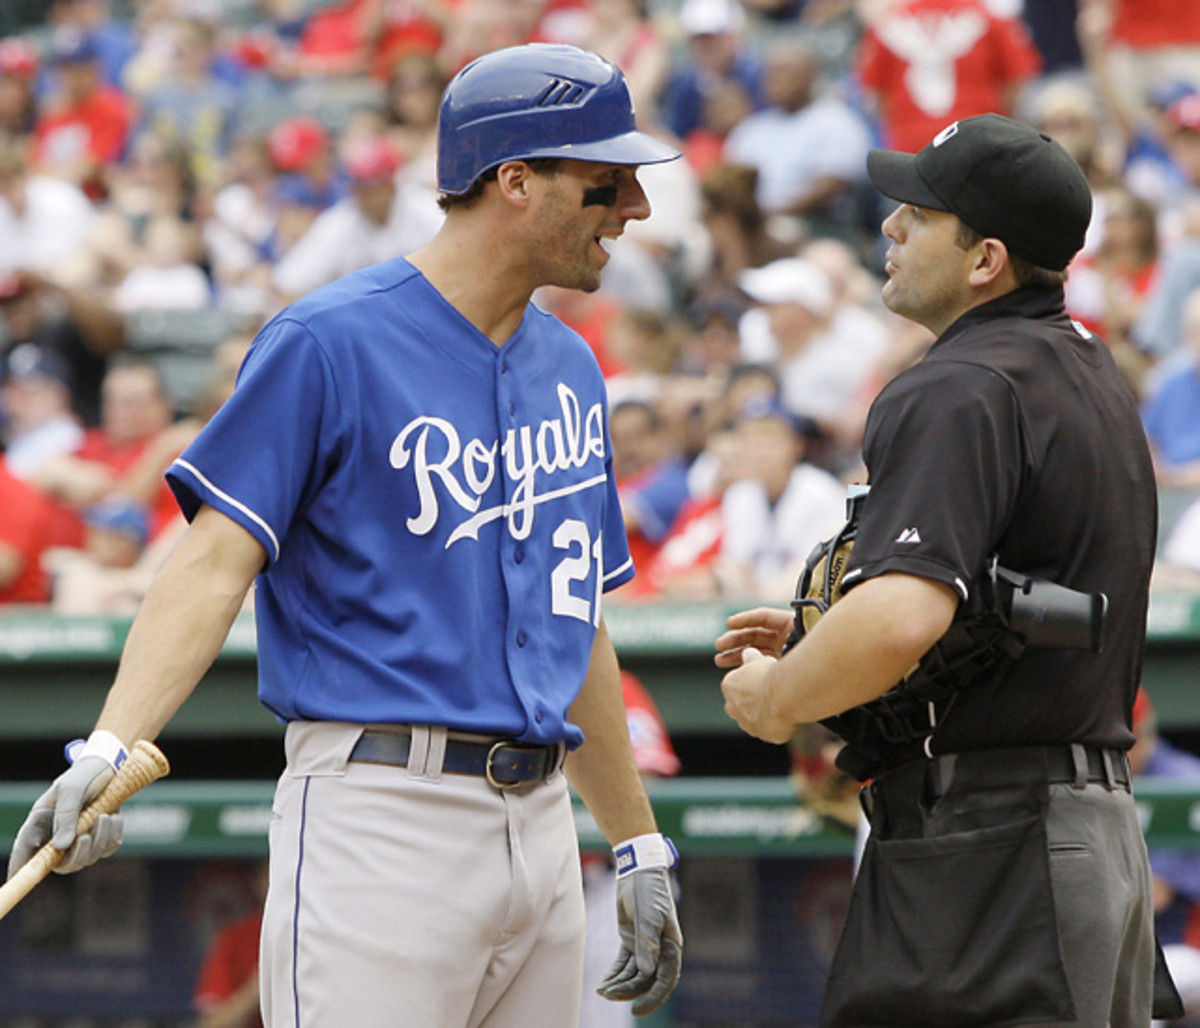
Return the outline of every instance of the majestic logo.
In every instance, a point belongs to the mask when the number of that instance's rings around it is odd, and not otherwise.
[[[542,503],[604,484],[605,438],[602,405],[597,402],[584,412],[575,393],[562,382],[556,387],[561,416],[507,430],[502,441],[473,438],[463,443],[455,426],[444,418],[423,415],[413,419],[396,435],[389,452],[390,465],[401,471],[411,467],[420,503],[419,512],[405,522],[415,535],[426,535],[439,523],[443,494],[469,516],[455,527],[447,539],[446,548],[463,538],[476,539],[482,526],[503,517],[513,538],[526,539],[532,530],[536,506]],[[569,470],[583,468],[594,460],[600,462],[600,474],[537,493],[538,475],[550,478]],[[500,469],[514,485],[509,502],[482,510],[479,505]]]
[[[895,542],[903,544],[917,544],[921,542],[921,537],[917,527],[909,527],[905,529],[896,537]]]

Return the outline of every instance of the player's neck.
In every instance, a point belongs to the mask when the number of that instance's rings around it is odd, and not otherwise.
[[[532,293],[518,269],[509,269],[503,255],[497,254],[493,246],[481,245],[479,233],[458,233],[447,223],[431,243],[410,255],[408,259],[452,306],[497,346],[502,345],[519,327]]]

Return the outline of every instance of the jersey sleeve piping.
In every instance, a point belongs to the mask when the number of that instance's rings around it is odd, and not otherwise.
[[[848,570],[842,578],[842,588],[846,590],[869,578],[873,578],[885,573],[894,572],[937,581],[950,586],[956,590],[965,601],[969,595],[969,588],[959,573],[939,562],[915,556],[905,556],[899,557],[892,555]]]
[[[281,547],[276,533],[264,519],[244,504],[228,494],[215,485],[198,469],[182,458],[173,462],[173,466],[185,472],[196,480],[206,492],[239,513],[259,528],[270,542],[273,552],[273,560],[277,561],[281,554]]]
[[[625,562],[618,567],[603,576],[603,583],[606,588],[617,584],[621,584],[632,576],[633,564],[633,560],[630,556]]]

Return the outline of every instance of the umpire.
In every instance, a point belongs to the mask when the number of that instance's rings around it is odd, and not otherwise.
[[[872,829],[827,987],[821,1024],[848,1026],[1062,1024],[1142,1028],[1150,1022],[1156,967],[1149,868],[1130,787],[1131,710],[1141,670],[1149,578],[1157,538],[1154,476],[1134,401],[1103,342],[1066,316],[1062,287],[1091,217],[1091,197],[1083,174],[1057,142],[1022,124],[990,113],[951,124],[917,155],[875,150],[867,161],[871,182],[900,205],[882,224],[887,239],[885,305],[938,336],[926,357],[882,390],[870,412],[863,449],[871,488],[861,506],[840,600],[790,649],[791,613],[761,609],[734,615],[717,643],[727,712],[751,735],[781,744],[800,723],[825,720],[848,738],[846,767],[871,780],[862,795]],[[1004,604],[1007,581],[1019,601],[1045,588],[1078,601],[1087,641],[1022,632]],[[1174,991],[1162,975],[1163,1014]]]

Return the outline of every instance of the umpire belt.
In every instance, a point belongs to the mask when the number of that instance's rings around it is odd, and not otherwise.
[[[940,798],[953,777],[955,764],[969,762],[973,769],[972,779],[978,781],[992,780],[1000,782],[1007,780],[1006,768],[1033,760],[1045,762],[1048,784],[1065,783],[1081,789],[1090,783],[1103,784],[1110,790],[1132,791],[1132,776],[1126,752],[1118,749],[1075,743],[959,752],[918,759],[927,767],[926,790],[930,800]],[[909,765],[905,762],[892,770]]]
[[[506,789],[547,779],[561,767],[565,752],[564,744],[536,746],[503,739],[482,739],[478,741],[449,737],[446,741],[441,768],[442,772],[483,777],[495,788]],[[406,732],[377,730],[368,728],[362,734],[350,754],[350,761],[374,763],[400,767],[408,766],[412,742],[411,735]]]

